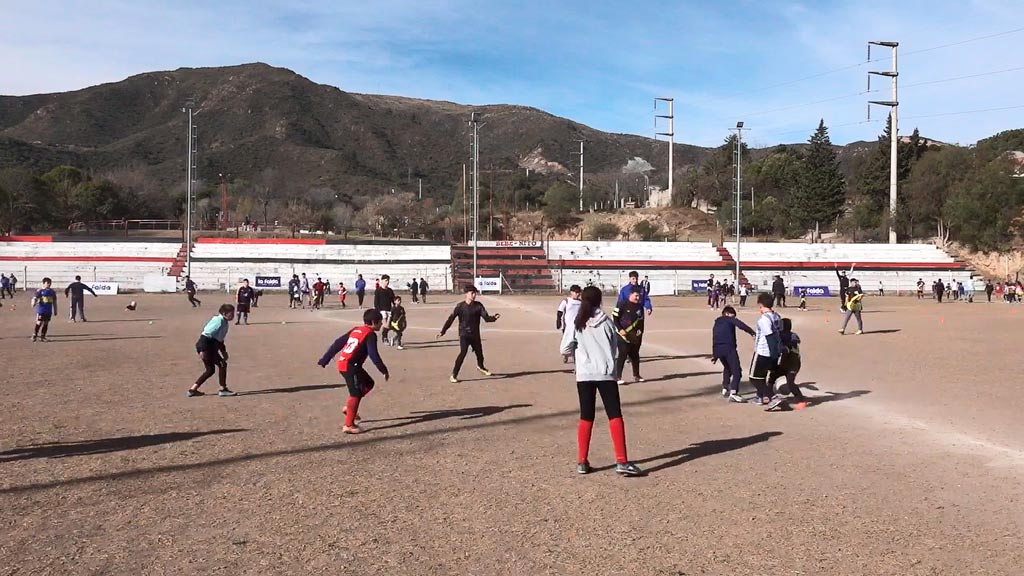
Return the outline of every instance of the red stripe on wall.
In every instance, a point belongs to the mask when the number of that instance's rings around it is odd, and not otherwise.
[[[234,238],[197,238],[196,243],[217,244],[265,244],[318,245],[326,245],[326,239],[287,239],[265,238],[248,239]]]
[[[53,241],[52,236],[0,236],[0,242],[43,242],[48,243]]]
[[[562,267],[571,269],[576,267],[591,268],[607,268],[611,269],[618,268],[625,269],[634,267],[643,268],[692,268],[696,267],[703,268],[725,266],[725,262],[720,260],[700,261],[674,261],[652,260],[605,260],[551,259],[546,261],[551,265],[558,265]],[[528,259],[523,263],[529,263]]]
[[[869,269],[963,269],[965,264],[957,262],[857,262],[854,271],[858,268]],[[803,261],[799,262],[749,262],[743,261],[740,266],[745,268],[786,269],[826,269],[833,268],[824,263]],[[849,270],[853,263],[838,263],[839,270]]]
[[[146,257],[130,257],[108,256],[22,256],[0,256],[0,261],[43,261],[66,262],[135,262],[174,263],[176,258]]]

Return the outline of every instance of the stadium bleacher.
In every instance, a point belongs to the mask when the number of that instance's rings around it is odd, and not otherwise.
[[[598,286],[604,291],[616,290],[628,281],[628,273],[636,269],[642,278],[647,275],[652,285],[652,291],[655,295],[691,291],[695,281],[706,280],[709,273],[717,273],[726,269],[726,262],[718,251],[711,243],[689,242],[578,241],[550,241],[547,248],[549,260],[552,266],[556,284],[564,290],[573,284]]]
[[[201,290],[233,288],[241,278],[247,278],[255,285],[255,277],[280,277],[283,289],[292,275],[305,273],[312,283],[318,276],[331,281],[332,287],[343,281],[350,290],[358,274],[362,274],[372,289],[374,279],[383,274],[389,274],[395,291],[407,290],[406,284],[414,278],[425,278],[433,291],[449,290],[451,285],[451,251],[449,245],[401,243],[326,243],[322,240],[243,240],[208,238],[198,238],[192,249],[191,276]]]
[[[840,287],[835,272],[836,268],[848,271],[853,267],[852,277],[857,278],[865,290],[877,291],[880,282],[889,292],[915,290],[918,279],[924,280],[927,291],[935,280],[969,282],[972,274],[964,263],[959,262],[938,247],[928,244],[823,244],[743,242],[737,252],[735,241],[724,245],[733,258],[740,257],[742,274],[759,290],[769,287],[774,276],[781,275],[788,287],[827,287],[833,292]]]
[[[166,275],[170,272],[181,247],[181,242],[99,242],[55,241],[48,237],[23,237],[25,238],[0,240],[0,272],[7,274],[15,273],[18,278],[20,288],[38,288],[43,277],[52,278],[55,287],[60,288],[73,281],[76,275],[80,275],[85,282],[104,282],[117,283],[120,289],[133,290],[142,289],[145,275]]]

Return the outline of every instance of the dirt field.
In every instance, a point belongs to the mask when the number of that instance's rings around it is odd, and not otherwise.
[[[791,315],[803,339],[804,381],[815,399],[807,410],[775,413],[722,401],[719,368],[709,363],[711,313],[696,299],[658,299],[643,348],[645,383],[622,388],[630,456],[650,473],[646,478],[622,479],[606,467],[614,463],[603,414],[599,412],[590,460],[600,471],[587,477],[574,474],[577,401],[573,378],[559,360],[554,322],[555,298],[504,296],[483,299],[502,319],[484,333],[491,378],[479,377],[468,361],[460,384],[447,383],[455,341],[433,339],[456,297],[442,295],[411,309],[406,351],[383,349],[393,375],[362,403],[365,435],[342,436],[340,410],[346,396],[336,372],[314,364],[332,340],[356,322],[359,311],[289,311],[282,296],[267,296],[252,317],[253,325],[230,328],[232,398],[186,398],[185,390],[202,369],[191,346],[223,295],[205,294],[203,309],[194,310],[179,296],[125,296],[87,300],[88,324],[53,323],[51,343],[30,343],[32,318],[26,297],[0,310],[4,373],[0,456],[0,574],[651,574],[956,575],[1021,573],[1024,452],[1019,339],[1024,307],[868,299],[865,335],[840,337],[834,300],[811,302],[819,309]],[[140,303],[135,313],[121,311],[132,297]],[[740,353],[748,358],[753,342],[744,338]],[[757,315],[750,307],[740,317],[753,324]]]

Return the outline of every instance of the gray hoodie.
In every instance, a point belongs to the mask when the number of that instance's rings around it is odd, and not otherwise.
[[[613,321],[602,310],[597,309],[588,321],[582,332],[577,332],[573,323],[567,325],[561,340],[561,353],[565,355],[575,352],[575,368],[577,382],[615,380],[615,365],[618,354],[617,337]]]

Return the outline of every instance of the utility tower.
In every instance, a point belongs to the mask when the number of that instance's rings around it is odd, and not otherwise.
[[[870,61],[871,46],[880,46],[890,48],[892,56],[892,67],[890,71],[868,71],[868,91],[870,92],[870,82],[872,74],[891,78],[892,97],[889,101],[869,101],[868,112],[868,119],[870,119],[870,105],[875,104],[889,107],[891,123],[890,136],[890,181],[889,216],[889,244],[897,244],[895,225],[897,206],[898,182],[898,77],[898,63],[897,56],[899,43],[891,41],[870,41],[868,45],[868,61]]]

